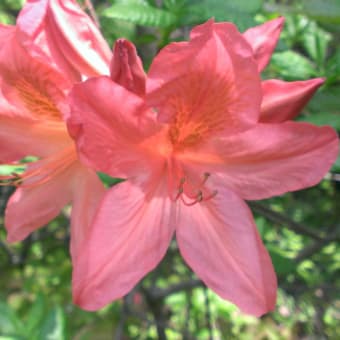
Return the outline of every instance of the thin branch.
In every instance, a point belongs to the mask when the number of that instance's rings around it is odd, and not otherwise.
[[[114,338],[114,339],[118,340],[122,340],[124,336],[124,326],[126,321],[128,317],[129,312],[128,303],[128,296],[127,296],[123,298],[123,305],[120,312],[120,317],[119,322],[115,331]]]
[[[163,310],[163,299],[154,298],[154,297],[151,290],[150,292],[147,288],[141,286],[141,290],[143,291],[145,298],[146,301],[153,316],[157,331],[158,337],[159,340],[167,340],[167,337],[165,331],[167,325]]]
[[[204,285],[201,280],[196,279],[192,279],[192,280],[181,282],[177,284],[175,284],[167,288],[163,289],[155,289],[151,294],[154,299],[162,299],[168,296],[169,295],[182,291],[190,290],[194,288],[204,286]]]
[[[340,231],[336,229],[336,231],[324,239],[313,242],[312,244],[306,247],[299,253],[295,259],[295,262],[300,262],[307,258],[308,258],[330,243],[336,241],[340,240]]]
[[[340,174],[336,173],[330,173],[330,172],[323,178],[325,179],[333,181],[340,182]]]
[[[263,216],[269,220],[273,222],[278,224],[283,225],[287,228],[290,229],[299,234],[305,235],[321,242],[323,239],[321,235],[310,228],[298,222],[294,221],[288,217],[280,213],[274,211],[269,208],[261,203],[255,202],[251,201],[253,202],[248,202],[252,209],[257,213]]]
[[[206,316],[207,327],[209,331],[209,340],[213,340],[212,324],[211,319],[210,303],[208,295],[207,289],[205,286],[203,289],[204,294],[205,306],[205,318]]]
[[[13,262],[13,257],[14,259],[16,255],[13,253],[6,243],[5,243],[0,240],[0,248],[2,248],[6,254],[10,263],[12,264]]]

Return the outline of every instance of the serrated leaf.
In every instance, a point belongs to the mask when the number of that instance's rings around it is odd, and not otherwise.
[[[38,340],[66,340],[65,329],[65,316],[63,310],[58,306],[57,306],[51,310],[43,321],[41,325],[40,331],[38,336]]]
[[[175,25],[177,19],[175,15],[165,10],[157,8],[147,5],[138,4],[132,5],[117,4],[110,7],[103,11],[103,16],[113,19],[125,20],[139,25],[166,28]]]
[[[307,15],[320,21],[326,23],[340,24],[340,0],[302,0],[303,9],[302,13]]]
[[[301,80],[308,79],[316,75],[315,69],[312,63],[306,58],[300,54],[293,51],[289,50],[287,51],[274,53],[271,60],[270,67],[271,68],[282,77],[287,80]]]

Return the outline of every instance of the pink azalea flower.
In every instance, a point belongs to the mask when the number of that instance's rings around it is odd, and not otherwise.
[[[111,50],[95,24],[79,6],[75,0],[27,0],[17,19],[17,36],[21,43],[26,49],[31,56],[42,59],[61,70],[73,80],[79,80],[82,75],[91,76],[108,74],[110,60],[112,56]]]
[[[26,156],[32,155],[41,158],[37,161],[28,164],[26,171],[21,175],[15,175],[2,178],[2,184],[11,184],[19,187],[10,198],[5,213],[5,224],[8,234],[7,238],[10,243],[22,240],[33,231],[44,225],[57,216],[65,205],[72,202],[71,231],[71,252],[74,259],[77,255],[79,246],[85,236],[98,203],[105,191],[103,185],[94,171],[81,164],[77,157],[74,142],[69,136],[65,122],[65,116],[68,111],[66,96],[72,85],[68,79],[51,67],[31,57],[17,41],[16,27],[8,26],[0,26],[0,83],[1,87],[0,116],[0,159],[1,163],[17,161]]]
[[[128,179],[107,192],[94,219],[88,238],[81,246],[82,256],[76,259],[73,277],[74,301],[84,309],[94,310],[128,293],[163,257],[175,232],[180,252],[188,264],[204,283],[222,297],[233,302],[246,313],[260,315],[274,309],[276,298],[277,282],[270,258],[261,241],[250,210],[243,199],[257,200],[312,186],[319,182],[335,160],[338,152],[338,137],[332,128],[288,121],[306,102],[321,82],[321,79],[300,83],[286,83],[274,80],[261,83],[259,73],[268,61],[278,39],[282,18],[247,31],[242,37],[233,24],[208,22],[192,29],[190,42],[173,43],[165,47],[154,59],[147,77],[145,93],[140,82],[135,87],[133,80],[143,73],[131,44],[121,41],[118,47],[132,76],[119,78],[97,77],[75,86],[70,95],[71,114],[68,123],[70,132],[77,142],[78,152],[85,163],[112,176]],[[112,63],[111,74],[120,74]]]
[[[263,97],[261,105],[260,121],[270,123],[281,122],[292,119],[298,114],[307,103],[324,80],[321,77],[309,80],[303,81],[287,82],[275,79],[262,81],[262,93]],[[267,22],[261,25],[248,29],[243,35],[252,48],[258,67],[260,73],[268,63],[278,41],[282,28],[285,19],[281,17]]]

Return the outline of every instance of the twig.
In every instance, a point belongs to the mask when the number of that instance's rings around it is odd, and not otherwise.
[[[167,325],[164,314],[163,309],[163,299],[161,298],[154,297],[152,290],[150,290],[145,287],[141,286],[141,289],[143,292],[147,303],[153,316],[157,331],[158,337],[159,340],[167,340],[167,337],[165,331]]]
[[[186,306],[185,317],[185,321],[183,330],[183,334],[187,340],[189,337],[189,333],[190,335],[189,329],[190,311],[192,307],[192,295],[191,291],[190,291],[186,293]]]
[[[181,282],[177,284],[175,284],[167,288],[163,289],[154,289],[151,294],[154,299],[162,299],[168,296],[177,292],[185,290],[190,290],[197,287],[203,286],[203,284],[201,280],[196,279],[192,279],[192,280]]]
[[[323,178],[325,179],[334,181],[339,182],[340,182],[340,174],[336,173],[329,173],[331,172],[327,173],[325,177]]]
[[[209,331],[209,340],[213,340],[212,326],[211,317],[210,307],[210,303],[208,295],[207,288],[205,287],[203,288],[205,303],[205,314],[207,325],[207,327]]]
[[[306,247],[299,253],[295,259],[295,262],[300,262],[305,259],[311,256],[325,246],[332,242],[340,240],[340,234],[339,230],[336,230],[336,231],[324,239],[313,242],[312,244]]]
[[[257,202],[248,202],[252,209],[256,212],[275,223],[283,225],[287,228],[292,230],[299,234],[302,234],[310,237],[316,240],[321,241],[323,240],[322,236],[316,232],[312,229],[300,223],[294,221],[288,217],[280,213],[274,211],[262,204]]]
[[[13,257],[14,259],[16,255],[13,253],[6,243],[5,243],[0,240],[0,248],[2,248],[6,254],[10,263],[12,264],[13,262]]]
[[[125,296],[123,299],[123,305],[121,309],[119,322],[115,331],[114,338],[112,339],[119,340],[123,339],[124,333],[124,325],[127,319],[129,313],[128,302],[128,296]]]

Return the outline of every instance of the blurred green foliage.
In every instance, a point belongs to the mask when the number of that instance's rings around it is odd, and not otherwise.
[[[162,264],[125,298],[95,313],[84,312],[73,305],[70,292],[71,270],[68,249],[68,209],[47,227],[38,231],[20,244],[6,245],[4,229],[0,230],[0,265],[1,269],[0,290],[0,340],[127,339],[157,339],[160,335],[159,325],[163,325],[165,337],[171,340],[182,339],[268,339],[272,340],[299,339],[338,339],[340,320],[340,263],[339,244],[340,190],[339,179],[330,174],[320,185],[310,189],[251,204],[259,230],[270,253],[279,279],[279,297],[276,311],[260,319],[242,315],[235,307],[204,288],[180,258],[176,244],[172,244]],[[147,69],[158,50],[171,41],[187,39],[190,28],[212,17],[217,21],[232,21],[243,31],[252,26],[281,15],[285,16],[286,22],[281,39],[270,64],[263,74],[263,78],[279,78],[290,81],[325,76],[325,83],[298,119],[320,125],[331,125],[340,131],[340,0],[237,0],[163,0],[98,0],[93,2],[104,35],[112,45],[117,38],[124,37],[134,41]],[[23,0],[5,0],[0,2],[0,19],[2,23],[13,23]],[[1,188],[0,208],[2,212],[11,189]],[[109,186],[116,184],[117,180],[100,173],[100,178]],[[23,168],[2,167],[2,174],[20,171]],[[340,158],[331,170],[340,172]],[[85,1],[79,1],[85,9]]]

